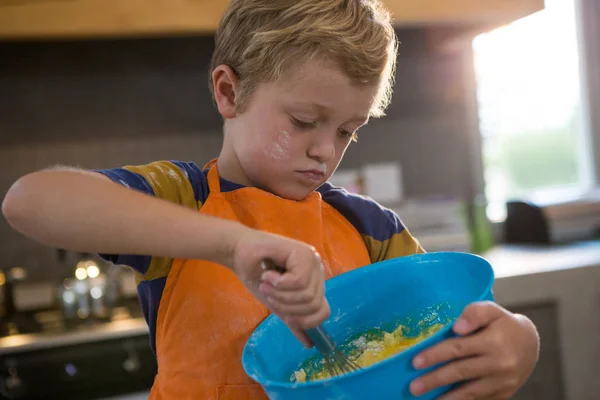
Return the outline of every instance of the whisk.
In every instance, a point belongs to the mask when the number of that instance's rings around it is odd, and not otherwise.
[[[322,325],[318,326],[318,327],[306,330],[305,332],[322,356],[327,370],[331,376],[336,376],[359,370],[360,366],[347,357],[343,352],[339,350],[331,338]]]
[[[342,351],[338,349],[334,341],[322,325],[304,331],[308,337],[322,356],[324,361],[325,367],[331,376],[336,376],[341,375],[355,371],[360,370],[360,366],[346,356]],[[282,274],[286,272],[285,268],[279,266],[269,260],[265,260],[262,264],[262,270],[273,270]]]

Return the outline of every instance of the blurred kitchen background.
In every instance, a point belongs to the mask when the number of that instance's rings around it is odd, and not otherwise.
[[[495,294],[499,303],[534,320],[542,337],[541,361],[531,380],[515,398],[523,400],[597,400],[600,396],[600,298],[600,42],[600,1],[594,0],[423,0],[417,1],[383,0],[394,13],[401,44],[394,97],[386,116],[361,129],[359,144],[351,147],[332,181],[352,191],[366,194],[395,210],[428,251],[469,251],[484,255],[493,263],[497,277]],[[227,1],[152,1],[40,0],[30,1],[0,0],[0,194],[2,198],[15,179],[29,172],[59,164],[90,168],[107,168],[171,158],[202,164],[219,154],[222,124],[207,89],[209,60],[213,46],[212,35]],[[65,399],[146,398],[156,369],[131,272],[125,267],[105,263],[93,255],[43,247],[17,234],[0,219],[0,399],[59,398]]]

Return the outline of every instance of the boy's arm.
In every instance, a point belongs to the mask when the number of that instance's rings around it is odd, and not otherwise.
[[[114,183],[101,173],[62,168],[36,172],[19,179],[9,190],[2,204],[2,211],[10,225],[16,230],[33,239],[50,246],[79,251],[113,254],[154,255],[188,259],[202,259],[218,263],[230,268],[251,293],[288,323],[295,335],[306,345],[311,345],[303,330],[317,326],[329,316],[330,310],[324,295],[324,275],[321,260],[314,248],[304,243],[249,228],[239,223],[200,214],[197,210],[181,206]],[[267,258],[284,267],[287,272],[281,275],[273,271],[263,272],[260,265]]]
[[[49,246],[89,252],[109,254],[155,255],[182,258],[201,258],[230,266],[230,260],[225,259],[236,239],[247,229],[240,224],[202,215],[195,210],[180,206],[115,184],[105,176],[98,173],[64,168],[41,171],[27,175],[15,183],[8,192],[3,203],[2,210],[9,224],[19,232]]]

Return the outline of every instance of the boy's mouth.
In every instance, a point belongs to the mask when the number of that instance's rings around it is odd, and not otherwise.
[[[313,182],[321,182],[325,176],[325,172],[320,170],[316,170],[312,170],[298,171],[298,173],[304,177],[306,179]]]

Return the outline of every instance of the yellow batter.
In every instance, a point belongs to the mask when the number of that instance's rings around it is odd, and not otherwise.
[[[401,325],[392,332],[384,332],[382,337],[375,339],[366,339],[371,335],[365,333],[351,343],[351,348],[355,350],[350,353],[355,356],[351,356],[352,360],[362,368],[367,367],[395,355],[412,346],[424,340],[438,331],[445,325],[442,324],[436,324],[423,330],[419,335],[410,337],[406,336],[407,329]],[[322,363],[319,367],[307,373],[306,368],[301,368],[292,374],[291,381],[300,383],[309,380],[319,380],[328,378],[331,376]]]

